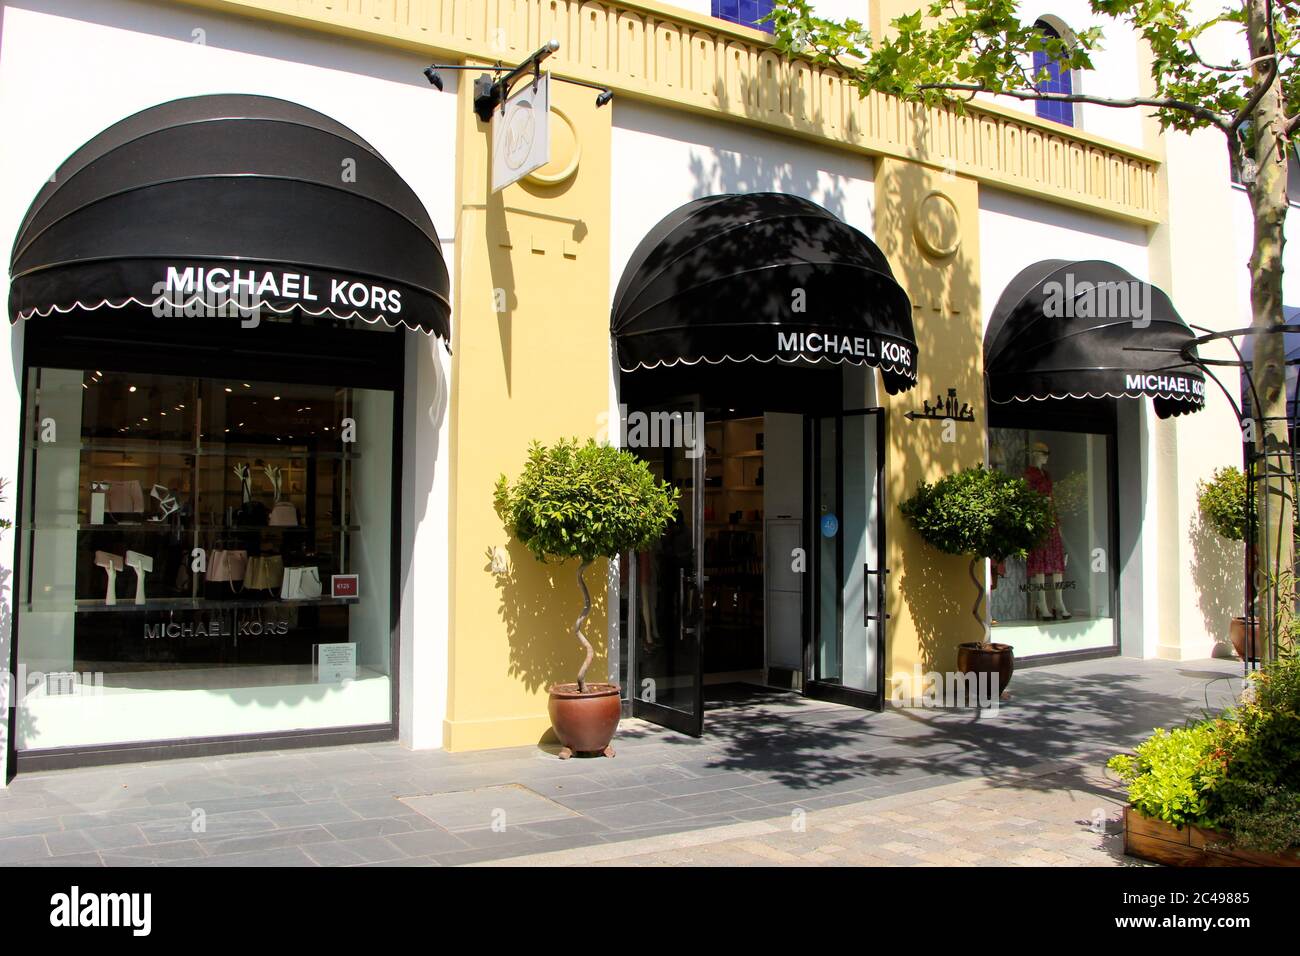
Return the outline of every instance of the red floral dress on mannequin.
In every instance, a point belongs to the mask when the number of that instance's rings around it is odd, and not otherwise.
[[[1039,547],[1030,551],[1027,557],[1026,572],[1028,576],[1038,575],[1064,574],[1065,562],[1064,550],[1058,524],[1054,523],[1047,536]],[[1024,478],[1032,489],[1046,496],[1050,499],[1053,495],[1053,482],[1047,472],[1035,466],[1030,466],[1025,471]]]

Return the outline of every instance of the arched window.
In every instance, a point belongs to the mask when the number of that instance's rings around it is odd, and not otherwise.
[[[711,12],[714,17],[770,33],[773,33],[773,24],[769,22],[763,23],[758,22],[772,13],[774,4],[773,0],[711,0]]]
[[[1074,92],[1072,73],[1068,67],[1050,57],[1046,51],[1035,51],[1033,55],[1033,73],[1036,78],[1046,68],[1047,77],[1038,83],[1036,88],[1041,92],[1070,94]],[[1076,125],[1075,104],[1070,102],[1036,100],[1036,113],[1038,117],[1054,121],[1072,127]],[[1045,20],[1039,19],[1034,26],[1048,38],[1063,39],[1062,31]]]

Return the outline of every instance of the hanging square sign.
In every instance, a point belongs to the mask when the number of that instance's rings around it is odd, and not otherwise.
[[[543,74],[536,84],[527,81],[507,100],[502,109],[493,112],[491,121],[492,143],[491,159],[492,169],[492,191],[497,192],[549,162],[549,74]]]

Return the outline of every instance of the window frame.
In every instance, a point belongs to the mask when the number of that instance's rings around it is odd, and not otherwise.
[[[182,738],[168,738],[19,751],[17,744],[18,706],[9,707],[7,752],[10,775],[56,769],[245,752],[398,740],[401,684],[400,661],[402,555],[403,551],[402,488],[406,340],[409,333],[403,328],[365,330],[334,322],[264,323],[259,329],[242,329],[186,319],[162,320],[128,311],[108,317],[93,313],[36,317],[24,321],[19,423],[27,423],[29,414],[29,371],[34,368],[93,369],[164,374],[240,377],[293,384],[326,384],[393,392],[390,535],[389,654],[390,705],[387,723]],[[15,551],[11,579],[16,587],[22,576],[24,559],[22,509],[27,491],[23,481],[26,443],[19,441],[14,494],[20,508],[14,530]],[[22,606],[14,600],[9,659],[10,673],[18,674]]]

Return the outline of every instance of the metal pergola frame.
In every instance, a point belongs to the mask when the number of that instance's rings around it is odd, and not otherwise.
[[[1272,544],[1268,539],[1271,495],[1264,495],[1264,522],[1260,521],[1256,490],[1259,482],[1281,481],[1295,514],[1297,461],[1296,442],[1296,417],[1300,394],[1289,399],[1288,413],[1284,416],[1288,438],[1287,447],[1267,447],[1267,426],[1278,417],[1264,415],[1251,363],[1243,354],[1239,339],[1264,334],[1300,333],[1300,324],[1280,322],[1270,326],[1217,330],[1189,324],[1199,335],[1178,350],[1185,364],[1201,369],[1223,392],[1235,414],[1244,436],[1248,417],[1257,428],[1256,442],[1243,441],[1243,463],[1247,482],[1246,569],[1244,618],[1248,629],[1244,666],[1247,672],[1264,661],[1277,659],[1280,648],[1280,633],[1277,624],[1280,609],[1276,606],[1262,608],[1262,614],[1255,613],[1259,598],[1257,578],[1260,554],[1268,554]],[[1248,416],[1238,393],[1227,388],[1215,372],[1216,368],[1236,368],[1243,377],[1248,389],[1250,412]],[[1204,358],[1199,353],[1201,346],[1224,341],[1233,351],[1235,358]],[[1251,634],[1262,622],[1267,642],[1258,657],[1252,658],[1250,649],[1259,645]],[[1292,608],[1296,610],[1295,571],[1292,567]],[[1300,366],[1300,358],[1284,358],[1284,366]]]

